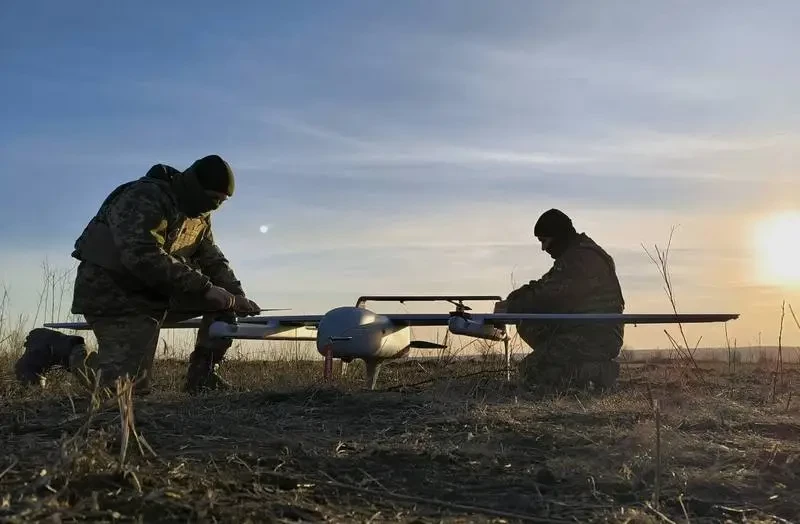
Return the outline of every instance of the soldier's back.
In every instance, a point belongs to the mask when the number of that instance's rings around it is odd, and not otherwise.
[[[571,249],[575,252],[569,255],[579,259],[581,267],[581,284],[582,292],[580,298],[574,305],[573,312],[590,313],[622,313],[625,305],[624,297],[617,274],[615,261],[611,255],[585,233],[580,233],[577,241]]]
[[[179,230],[180,224],[176,199],[170,188],[170,178],[175,169],[162,165],[155,165],[141,178],[119,185],[104,200],[77,240],[72,256],[80,261],[74,286],[71,310],[73,314],[122,315],[145,311],[157,312],[168,305],[168,297],[161,294],[156,290],[146,288],[122,263],[115,234],[109,224],[122,221],[133,223],[146,219],[151,222],[156,217],[171,225],[170,231],[165,231],[165,237],[174,236],[173,229]]]

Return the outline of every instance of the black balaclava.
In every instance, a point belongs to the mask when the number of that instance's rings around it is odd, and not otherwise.
[[[555,209],[550,209],[542,214],[537,221],[534,227],[534,235],[539,238],[544,237],[551,237],[552,241],[545,251],[554,259],[559,257],[566,249],[577,233],[570,218],[566,214],[559,210]]]
[[[196,218],[216,209],[220,206],[221,202],[205,193],[209,190],[232,196],[234,192],[234,174],[227,162],[217,155],[210,155],[197,160],[183,172],[175,176],[174,181],[180,208],[187,216]]]

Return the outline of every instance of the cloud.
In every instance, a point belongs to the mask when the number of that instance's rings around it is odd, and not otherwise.
[[[501,9],[484,2],[317,5],[312,13],[293,6],[216,12],[201,5],[190,12],[170,7],[116,11],[16,7],[0,32],[0,68],[8,81],[0,88],[10,113],[0,126],[0,164],[9,197],[0,209],[4,277],[20,289],[38,285],[34,268],[46,252],[68,266],[72,243],[112,187],[142,175],[156,161],[183,168],[200,156],[216,151],[230,160],[238,175],[238,194],[213,218],[218,239],[250,286],[268,300],[310,309],[348,302],[364,289],[507,291],[512,271],[518,281],[537,277],[549,264],[529,235],[537,215],[551,206],[567,210],[581,228],[614,253],[633,307],[665,306],[656,272],[638,244],[664,243],[673,224],[681,224],[672,258],[676,281],[691,307],[740,307],[762,320],[781,290],[759,287],[750,274],[756,258],[747,225],[771,209],[794,206],[800,128],[792,111],[800,84],[796,40],[791,14],[799,7],[785,1],[769,11],[750,4],[636,4],[612,2],[600,6],[514,2]]]

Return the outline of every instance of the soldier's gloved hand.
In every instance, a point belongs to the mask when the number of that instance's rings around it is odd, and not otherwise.
[[[253,301],[242,295],[236,295],[235,298],[235,304],[234,308],[237,314],[244,316],[254,316],[258,315],[261,311],[260,306]]]
[[[235,304],[235,296],[223,288],[217,286],[213,286],[205,293],[204,298],[209,304],[211,308],[218,310],[232,310]]]
[[[507,306],[507,301],[501,301],[503,300],[496,302],[494,308],[494,313],[507,313],[508,305]]]
[[[256,316],[260,314],[261,312],[261,308],[255,301],[248,299],[248,301],[250,305],[250,311],[252,315]]]

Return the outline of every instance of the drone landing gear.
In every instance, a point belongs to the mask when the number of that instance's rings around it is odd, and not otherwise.
[[[366,369],[365,372],[365,383],[366,387],[370,390],[374,390],[376,384],[380,369],[381,361],[377,359],[368,359],[364,359]]]
[[[370,390],[374,390],[382,363],[382,359],[368,358],[364,358],[365,368],[365,385]],[[323,380],[330,381],[333,377],[333,359],[331,351],[329,347],[325,354],[323,373]],[[341,375],[344,376],[346,374],[348,366],[352,361],[351,359],[342,359]]]

